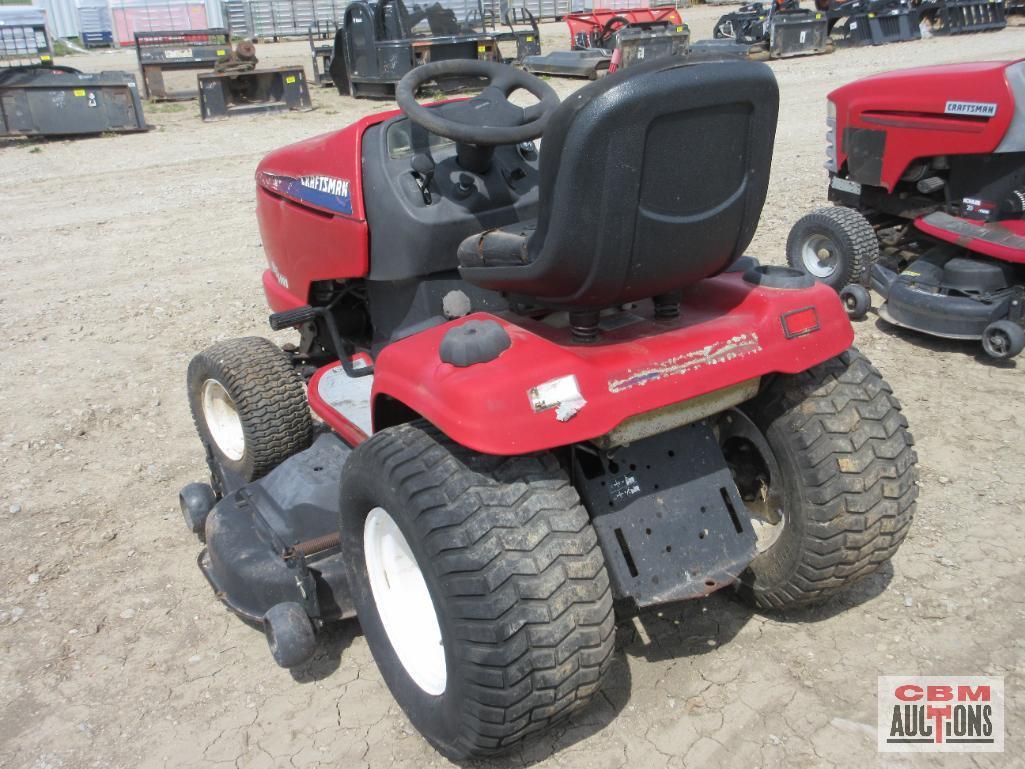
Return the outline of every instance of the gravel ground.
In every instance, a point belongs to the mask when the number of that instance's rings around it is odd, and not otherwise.
[[[346,99],[329,90],[314,91],[315,112],[200,122],[196,103],[146,107],[151,133],[73,141],[0,141],[0,350],[0,525],[5,531],[0,579],[0,767],[374,767],[446,765],[411,727],[385,688],[355,622],[332,629],[315,660],[294,676],[272,664],[261,636],[220,607],[194,563],[199,547],[182,526],[176,498],[178,487],[205,474],[184,397],[184,372],[191,354],[217,339],[267,332],[259,276],[264,262],[253,210],[253,171],[260,157],[273,148],[333,129],[391,105]],[[561,728],[492,765],[586,767],[1004,767],[1023,766],[1025,638],[1023,362],[997,366],[981,358],[975,345],[948,343],[896,332],[870,319],[857,324],[857,342],[894,386],[919,444],[922,486],[917,521],[893,563],[825,607],[785,616],[755,614],[719,594],[621,625],[612,681],[596,704]],[[861,76],[903,66],[1022,55],[1025,31],[1012,27],[998,33],[922,41],[773,64],[783,97],[770,193],[751,254],[779,263],[793,219],[825,201],[824,96],[832,87]],[[883,674],[987,674],[1007,676],[1007,753],[937,758],[877,754],[875,744],[876,676]],[[67,62],[86,70],[135,68],[132,52],[72,56]],[[309,63],[305,42],[257,46],[265,64]],[[707,37],[720,8],[686,11],[696,38]],[[567,43],[564,25],[543,28],[548,49]],[[580,86],[579,81],[551,80],[563,96]]]

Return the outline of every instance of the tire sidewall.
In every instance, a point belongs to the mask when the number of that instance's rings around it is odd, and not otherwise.
[[[349,588],[361,627],[381,674],[396,700],[412,723],[439,752],[448,757],[460,755],[459,741],[462,704],[467,695],[466,687],[459,674],[459,662],[455,649],[455,635],[451,619],[446,610],[447,592],[431,568],[432,554],[427,551],[420,535],[409,519],[410,502],[389,485],[379,466],[368,460],[372,455],[369,444],[361,444],[349,459],[342,488],[340,512],[343,557],[346,564]],[[381,507],[390,515],[406,539],[421,571],[435,608],[445,651],[446,689],[441,695],[432,695],[424,691],[410,676],[393,648],[374,600],[366,565],[364,532],[367,515],[374,507]]]
[[[782,483],[785,524],[779,538],[768,550],[758,553],[741,576],[742,585],[757,594],[774,589],[789,582],[801,560],[801,551],[807,526],[806,513],[807,504],[800,483],[800,467],[794,448],[782,419],[778,419],[765,426],[752,417],[772,451],[782,477],[771,481]]]
[[[784,525],[779,537],[766,552],[756,554],[740,576],[740,592],[755,597],[771,592],[790,582],[801,561],[802,552],[805,547],[805,534],[808,528],[808,501],[803,490],[801,466],[793,440],[793,433],[786,427],[786,415],[773,408],[762,407],[762,397],[757,397],[742,410],[761,432],[773,453],[781,478],[770,481],[782,484]]]

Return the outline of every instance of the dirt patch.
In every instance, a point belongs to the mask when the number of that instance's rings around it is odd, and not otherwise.
[[[316,112],[200,122],[195,101],[178,110],[146,110],[153,132],[75,141],[0,143],[0,319],[4,364],[0,372],[0,520],[4,569],[0,579],[0,767],[317,766],[433,766],[445,763],[412,729],[385,688],[354,622],[332,630],[315,661],[295,678],[272,665],[262,635],[230,616],[216,601],[195,564],[199,547],[183,527],[176,501],[177,488],[205,474],[184,396],[185,367],[193,352],[220,338],[267,333],[260,279],[263,257],[253,209],[255,165],[269,150],[343,125],[393,105],[344,99],[329,89],[312,89]],[[596,706],[497,764],[584,767],[820,767],[1015,766],[1022,749],[1025,652],[1025,480],[1022,476],[1024,364],[992,365],[970,344],[953,344],[896,332],[869,320],[857,324],[858,344],[882,371],[903,403],[921,456],[922,492],[917,520],[894,563],[826,607],[788,616],[753,614],[721,594],[622,625],[612,682]],[[787,231],[797,216],[825,202],[824,127],[826,92],[851,79],[900,66],[1020,56],[1025,32],[1013,27],[999,33],[923,41],[772,64],[783,95],[770,194],[751,254],[781,263]],[[974,758],[879,758],[874,741],[876,675],[977,673],[1007,676],[1008,753]],[[86,70],[135,69],[131,50],[71,57],[67,62]],[[263,64],[310,63],[305,41],[257,46]],[[697,38],[707,37],[720,8],[685,12]],[[545,45],[565,47],[568,36],[562,24],[544,27]],[[563,96],[583,83],[551,79]],[[681,184],[701,184],[681,169]]]

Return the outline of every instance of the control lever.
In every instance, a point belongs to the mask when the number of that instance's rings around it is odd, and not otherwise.
[[[473,176],[462,172],[459,176],[457,186],[454,192],[456,198],[461,200],[466,198],[476,191],[476,184]]]
[[[425,205],[430,205],[432,202],[432,196],[429,188],[435,172],[435,163],[427,154],[419,153],[413,156],[411,160],[411,165],[413,169],[415,178],[420,189]]]

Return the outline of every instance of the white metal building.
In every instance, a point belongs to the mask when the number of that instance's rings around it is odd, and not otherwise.
[[[270,29],[280,29],[284,35],[301,34],[315,21],[339,21],[349,0],[32,0],[32,4],[47,11],[49,32],[53,38],[81,37],[84,16],[94,19],[96,4],[107,5],[113,24],[115,39],[128,44],[134,31],[171,30],[229,27],[234,34],[249,36],[271,37]],[[548,20],[573,12],[592,8],[644,7],[651,5],[674,4],[674,0],[481,0],[489,16],[500,17],[499,10],[512,5],[526,7],[540,20]],[[477,0],[440,0],[442,5],[453,9],[463,19],[469,10],[477,6]],[[436,0],[406,0],[408,5],[432,3]],[[87,15],[79,12],[87,5],[91,10]]]

